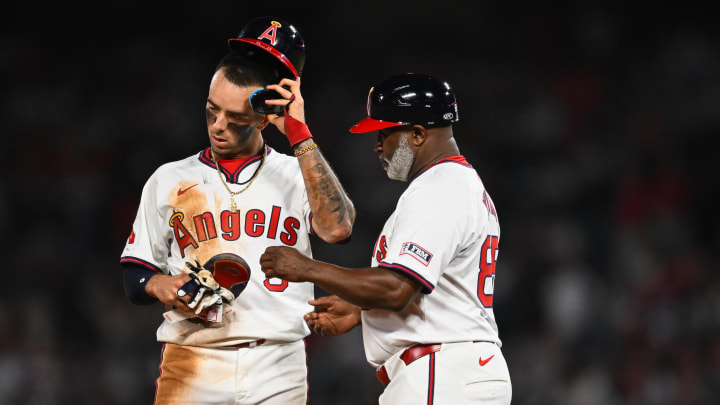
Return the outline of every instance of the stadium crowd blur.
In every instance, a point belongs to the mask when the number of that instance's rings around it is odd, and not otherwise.
[[[365,114],[365,99],[370,86],[388,75],[410,71],[430,73],[448,81],[457,93],[460,117],[454,133],[464,156],[478,171],[496,203],[502,231],[496,281],[495,310],[512,378],[514,404],[720,404],[720,323],[719,222],[720,38],[714,16],[704,8],[612,7],[599,3],[535,4],[529,8],[473,2],[366,2],[353,6],[323,0],[313,6],[261,7],[234,1],[95,5],[79,10],[58,2],[42,7],[32,2],[12,4],[0,19],[3,160],[0,187],[0,240],[4,247],[0,302],[0,404],[135,404],[152,402],[161,348],[154,335],[163,308],[132,306],[123,294],[119,255],[129,233],[144,182],[159,164],[189,156],[207,146],[203,109],[212,69],[227,49],[225,41],[253,17],[272,14],[293,22],[305,38],[308,54],[303,82],[309,127],[358,208],[352,243],[336,246],[313,240],[315,258],[353,267],[368,266],[375,238],[405,185],[387,179],[372,151],[374,136],[352,135],[346,130]],[[312,335],[307,339],[311,404],[374,404],[382,388],[365,360],[359,328],[337,339]],[[287,141],[277,132],[265,131],[270,145],[288,154]]]

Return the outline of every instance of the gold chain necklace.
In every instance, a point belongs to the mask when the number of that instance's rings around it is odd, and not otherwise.
[[[263,167],[267,157],[267,148],[263,143],[263,154],[262,159],[260,165],[247,184],[244,188],[239,191],[232,191],[229,186],[226,182],[220,170],[220,165],[216,159],[212,149],[210,150],[213,161],[215,163],[217,172],[224,186],[230,195],[231,202],[230,206],[230,210],[233,212],[237,211],[237,206],[234,197],[248,189],[250,186],[259,175],[260,172]]]

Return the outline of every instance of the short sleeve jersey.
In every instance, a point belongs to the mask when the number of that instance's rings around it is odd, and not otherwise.
[[[479,340],[500,343],[492,305],[495,267],[500,233],[497,214],[490,198],[474,168],[461,155],[443,159],[426,169],[414,178],[400,198],[394,211],[385,224],[375,246],[371,266],[391,269],[418,281],[422,286],[422,294],[401,312],[378,309],[362,310],[362,317],[365,351],[370,364],[377,367],[398,351],[417,343],[438,343]]]
[[[258,259],[268,246],[292,246],[311,258],[309,235],[311,231],[311,215],[301,171],[296,159],[267,148],[267,158],[256,178],[245,191],[235,196],[237,210],[230,211],[230,196],[222,182],[208,149],[182,160],[166,164],[157,169],[145,184],[133,229],[121,256],[121,263],[133,263],[160,273],[174,275],[181,274],[186,262],[203,264],[214,255],[221,253],[233,253],[243,258],[250,266],[251,276],[246,288],[231,304],[233,311],[218,323],[202,322],[198,318],[171,323],[163,321],[157,332],[158,341],[201,346],[224,346],[257,339],[298,340],[310,334],[302,316],[313,308],[306,303],[315,293],[311,283],[290,283],[275,279],[266,280]],[[221,165],[221,172],[234,192],[245,187],[262,162],[262,154],[246,161],[232,172]]]

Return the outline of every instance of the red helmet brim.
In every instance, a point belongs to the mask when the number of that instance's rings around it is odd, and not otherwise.
[[[367,133],[391,127],[405,125],[405,124],[393,122],[377,120],[367,117],[350,128],[349,131],[353,133]]]

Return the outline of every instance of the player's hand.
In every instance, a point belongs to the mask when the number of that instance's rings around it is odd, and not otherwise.
[[[266,100],[266,104],[271,105],[276,105],[287,106],[287,113],[300,122],[305,123],[304,100],[300,91],[300,79],[299,77],[294,80],[286,78],[282,79],[279,84],[274,84],[266,86],[267,89],[274,90],[285,99],[276,99]],[[280,132],[286,135],[285,126],[285,117],[272,114],[268,116],[271,123],[277,127]],[[289,90],[283,87],[281,86],[287,86]]]
[[[309,270],[313,261],[293,248],[281,246],[273,246],[267,248],[260,258],[261,269],[265,274],[266,278],[278,278],[292,282],[302,282],[307,281],[304,276]]]
[[[146,290],[148,294],[156,298],[161,302],[167,305],[173,306],[182,311],[194,314],[196,312],[187,305],[191,297],[190,294],[180,298],[177,293],[179,289],[192,278],[187,274],[180,274],[174,276],[159,274],[152,277],[146,284]]]
[[[360,308],[333,295],[310,300],[308,303],[315,306],[315,310],[305,315],[304,318],[309,327],[316,333],[325,336],[336,336],[347,332],[361,323],[360,312]]]

